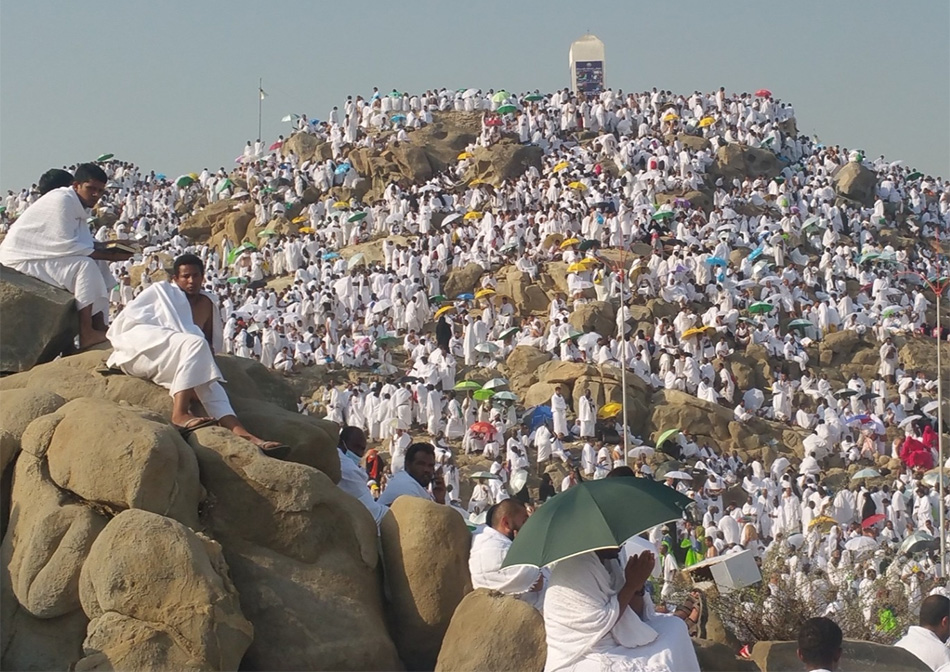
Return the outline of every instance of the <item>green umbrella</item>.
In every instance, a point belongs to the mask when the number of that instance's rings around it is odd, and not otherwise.
[[[246,242],[241,245],[231,250],[226,257],[226,262],[228,266],[234,263],[240,255],[247,251],[253,251],[258,249],[253,243]]]
[[[500,103],[509,98],[509,93],[504,90],[500,90],[492,96],[493,102]]]
[[[601,245],[600,241],[590,239],[586,239],[581,241],[578,247],[580,251],[586,251],[592,248],[598,247],[602,246]]]
[[[384,346],[394,344],[400,342],[401,339],[396,336],[388,335],[377,338],[375,342],[377,346]]]
[[[544,95],[540,94],[531,94],[524,97],[524,101],[533,102],[539,101],[544,99]]]
[[[880,256],[880,254],[875,252],[870,252],[863,255],[859,258],[858,263],[864,263],[868,261],[872,261],[878,259]]]
[[[673,428],[664,431],[658,438],[656,442],[656,448],[659,448],[663,443],[679,433],[681,429],[677,428]]]
[[[367,216],[368,212],[357,212],[350,216],[347,220],[347,222],[357,222],[363,220]]]
[[[789,322],[788,327],[791,328],[805,328],[814,326],[813,323],[808,320],[804,319],[797,319]]]
[[[542,505],[523,525],[508,551],[502,567],[525,565],[543,567],[558,561],[596,550],[618,548],[631,538],[657,525],[681,519],[686,508],[692,500],[661,483],[648,479],[620,477],[583,482],[555,496]]]
[[[495,394],[494,390],[484,389],[479,389],[474,392],[473,396],[475,400],[479,401],[483,401],[490,400]]]
[[[503,391],[495,394],[493,398],[494,401],[506,401],[515,402],[519,399],[515,393],[508,391]]]
[[[749,312],[753,314],[763,314],[771,312],[774,308],[772,304],[765,302],[760,301],[754,303],[749,306]]]
[[[652,217],[653,220],[659,220],[668,218],[672,218],[675,214],[671,211],[661,211],[655,213]]]
[[[248,284],[248,279],[241,277],[231,277],[226,281],[230,284]]]
[[[924,176],[922,173],[918,171],[914,171],[905,178],[908,181],[917,179]]]
[[[429,297],[428,299],[430,303],[440,303],[444,302],[448,300],[446,296],[441,294],[437,294]]]
[[[216,193],[220,193],[229,187],[233,186],[233,182],[229,179],[225,179],[216,189]]]
[[[480,390],[482,385],[474,381],[463,381],[456,384],[453,389],[458,391],[471,390]]]
[[[572,332],[560,340],[560,343],[564,343],[568,341],[574,340],[578,338],[584,334],[577,332]]]
[[[517,106],[508,104],[510,105],[503,105],[497,108],[496,112],[503,115],[513,113],[517,110]]]
[[[266,229],[258,234],[258,238],[264,238],[268,237],[277,236],[278,234],[275,230]]]
[[[115,154],[111,153],[104,153],[106,154],[102,154],[97,157],[96,161],[101,162],[106,161],[113,158]]]
[[[186,187],[192,184],[196,180],[189,175],[182,175],[176,179],[175,184],[182,188]]]
[[[504,339],[516,334],[521,330],[517,327],[510,327],[499,334],[499,338],[503,340]]]

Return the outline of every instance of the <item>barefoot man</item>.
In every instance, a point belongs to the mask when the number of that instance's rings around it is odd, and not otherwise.
[[[214,360],[212,349],[222,341],[222,328],[218,311],[210,295],[203,292],[204,264],[196,255],[186,254],[175,259],[171,281],[152,284],[125,307],[109,329],[108,336],[115,350],[108,360],[109,367],[117,367],[129,375],[147,379],[168,389],[173,398],[172,422],[185,436],[198,428],[217,424],[252,442],[269,456],[281,457],[289,451],[287,446],[261,439],[251,434],[238,420],[220,383],[224,380]],[[191,410],[195,402],[200,402],[210,417],[195,416]]]

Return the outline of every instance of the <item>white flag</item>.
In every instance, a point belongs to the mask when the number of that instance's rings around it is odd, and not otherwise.
[[[267,96],[269,94],[266,94],[262,88],[259,88],[259,90],[260,100],[264,100]]]

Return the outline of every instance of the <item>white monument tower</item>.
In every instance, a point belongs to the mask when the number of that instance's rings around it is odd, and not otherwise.
[[[569,51],[570,71],[572,87],[575,94],[584,94],[588,97],[598,95],[604,90],[605,74],[605,50],[604,43],[594,35],[586,34],[572,44]]]

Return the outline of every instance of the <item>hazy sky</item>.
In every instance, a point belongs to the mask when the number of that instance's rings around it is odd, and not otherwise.
[[[753,91],[764,86],[795,105],[800,131],[819,135],[823,142],[863,148],[872,157],[882,153],[933,175],[950,175],[950,3],[941,0],[900,3],[871,0],[795,0],[791,2],[599,0],[591,3],[559,0],[443,0],[388,2],[133,0],[1,0],[0,5],[0,189],[27,187],[46,169],[93,158],[105,152],[168,175],[232,165],[246,141],[257,136],[259,76],[264,79],[263,134],[268,141],[289,128],[279,118],[294,111],[322,119],[349,94],[369,94],[374,86],[417,92],[438,86],[550,91],[568,85],[569,43],[589,30],[606,42],[606,85],[626,91],[657,87],[685,93],[695,90]]]

